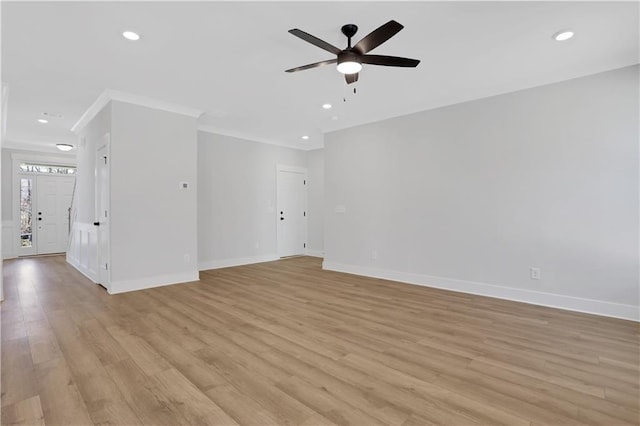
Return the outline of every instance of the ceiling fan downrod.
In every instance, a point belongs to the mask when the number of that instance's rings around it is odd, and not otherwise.
[[[348,38],[348,44],[347,49],[351,49],[352,48],[351,41],[352,37],[357,33],[358,29],[357,25],[353,24],[347,24],[342,26],[341,30],[344,35]]]

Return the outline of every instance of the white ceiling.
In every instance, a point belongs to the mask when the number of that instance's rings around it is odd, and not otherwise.
[[[2,80],[9,88],[6,146],[45,150],[57,142],[76,142],[70,129],[105,88],[146,96],[206,111],[199,122],[223,133],[306,149],[321,147],[324,132],[418,111],[596,73],[638,63],[638,2],[199,2],[2,2]],[[332,58],[330,54],[287,33],[290,28],[299,28],[341,48],[347,44],[339,29],[343,24],[354,23],[361,27],[353,42],[393,18],[406,28],[372,53],[420,58],[421,64],[415,69],[364,66],[355,96],[333,65],[287,75],[284,69]],[[551,35],[569,27],[577,35],[568,42],[554,42]],[[119,35],[126,28],[141,33],[141,41],[129,42]],[[44,125],[35,121],[44,112],[63,115]],[[327,101],[335,106],[327,111],[320,106]]]

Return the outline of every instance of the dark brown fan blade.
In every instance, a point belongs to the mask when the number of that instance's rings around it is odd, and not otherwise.
[[[400,57],[379,55],[365,55],[361,58],[363,63],[375,65],[389,66],[400,67],[416,67],[420,62],[420,60],[413,59]]]
[[[285,72],[292,73],[290,72],[295,72],[309,69],[329,64],[336,63],[338,59],[330,59],[332,60],[328,60],[314,63],[294,68],[286,70]]]
[[[402,29],[405,27],[394,20],[392,20],[378,28],[359,41],[353,48],[363,54],[365,54],[374,49],[392,37]]]
[[[345,74],[345,79],[348,85],[349,84],[356,82],[358,79],[359,74],[357,73],[353,73],[355,74]]]
[[[342,50],[320,39],[301,30],[297,29],[292,29],[288,32],[316,46],[332,53],[337,54]]]

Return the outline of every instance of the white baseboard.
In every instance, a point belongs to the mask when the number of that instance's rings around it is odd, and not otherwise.
[[[207,261],[198,262],[199,271],[214,269],[246,265],[251,264],[267,262],[279,260],[279,257],[275,254],[268,255],[264,255],[236,258]]]
[[[306,255],[309,256],[323,258],[324,256],[324,252],[321,250],[306,249]]]
[[[151,288],[165,286],[175,284],[199,281],[199,273],[196,271],[191,271],[189,272],[149,277],[131,280],[116,281],[112,281],[109,286],[109,294],[115,294],[146,289]]]
[[[539,292],[478,282],[461,280],[449,278],[386,270],[362,266],[342,264],[324,260],[322,269],[365,276],[442,289],[509,300],[550,307],[640,322],[640,307],[632,305],[627,305],[550,293]]]

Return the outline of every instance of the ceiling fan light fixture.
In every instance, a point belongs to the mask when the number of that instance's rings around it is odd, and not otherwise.
[[[73,149],[74,147],[74,146],[70,144],[59,143],[55,145],[59,150],[64,151],[69,151]]]
[[[341,52],[338,56],[338,61],[337,69],[340,73],[347,74],[354,74],[360,72],[362,68],[361,60],[360,56],[353,52],[348,50]]]
[[[354,74],[360,72],[362,68],[362,67],[361,63],[348,61],[349,62],[344,62],[337,65],[337,69],[340,73],[347,74]]]
[[[346,61],[348,62],[343,62],[339,64],[338,65],[338,71],[339,71],[343,74],[354,74],[358,72],[362,69],[362,65],[360,62],[350,61]]]

